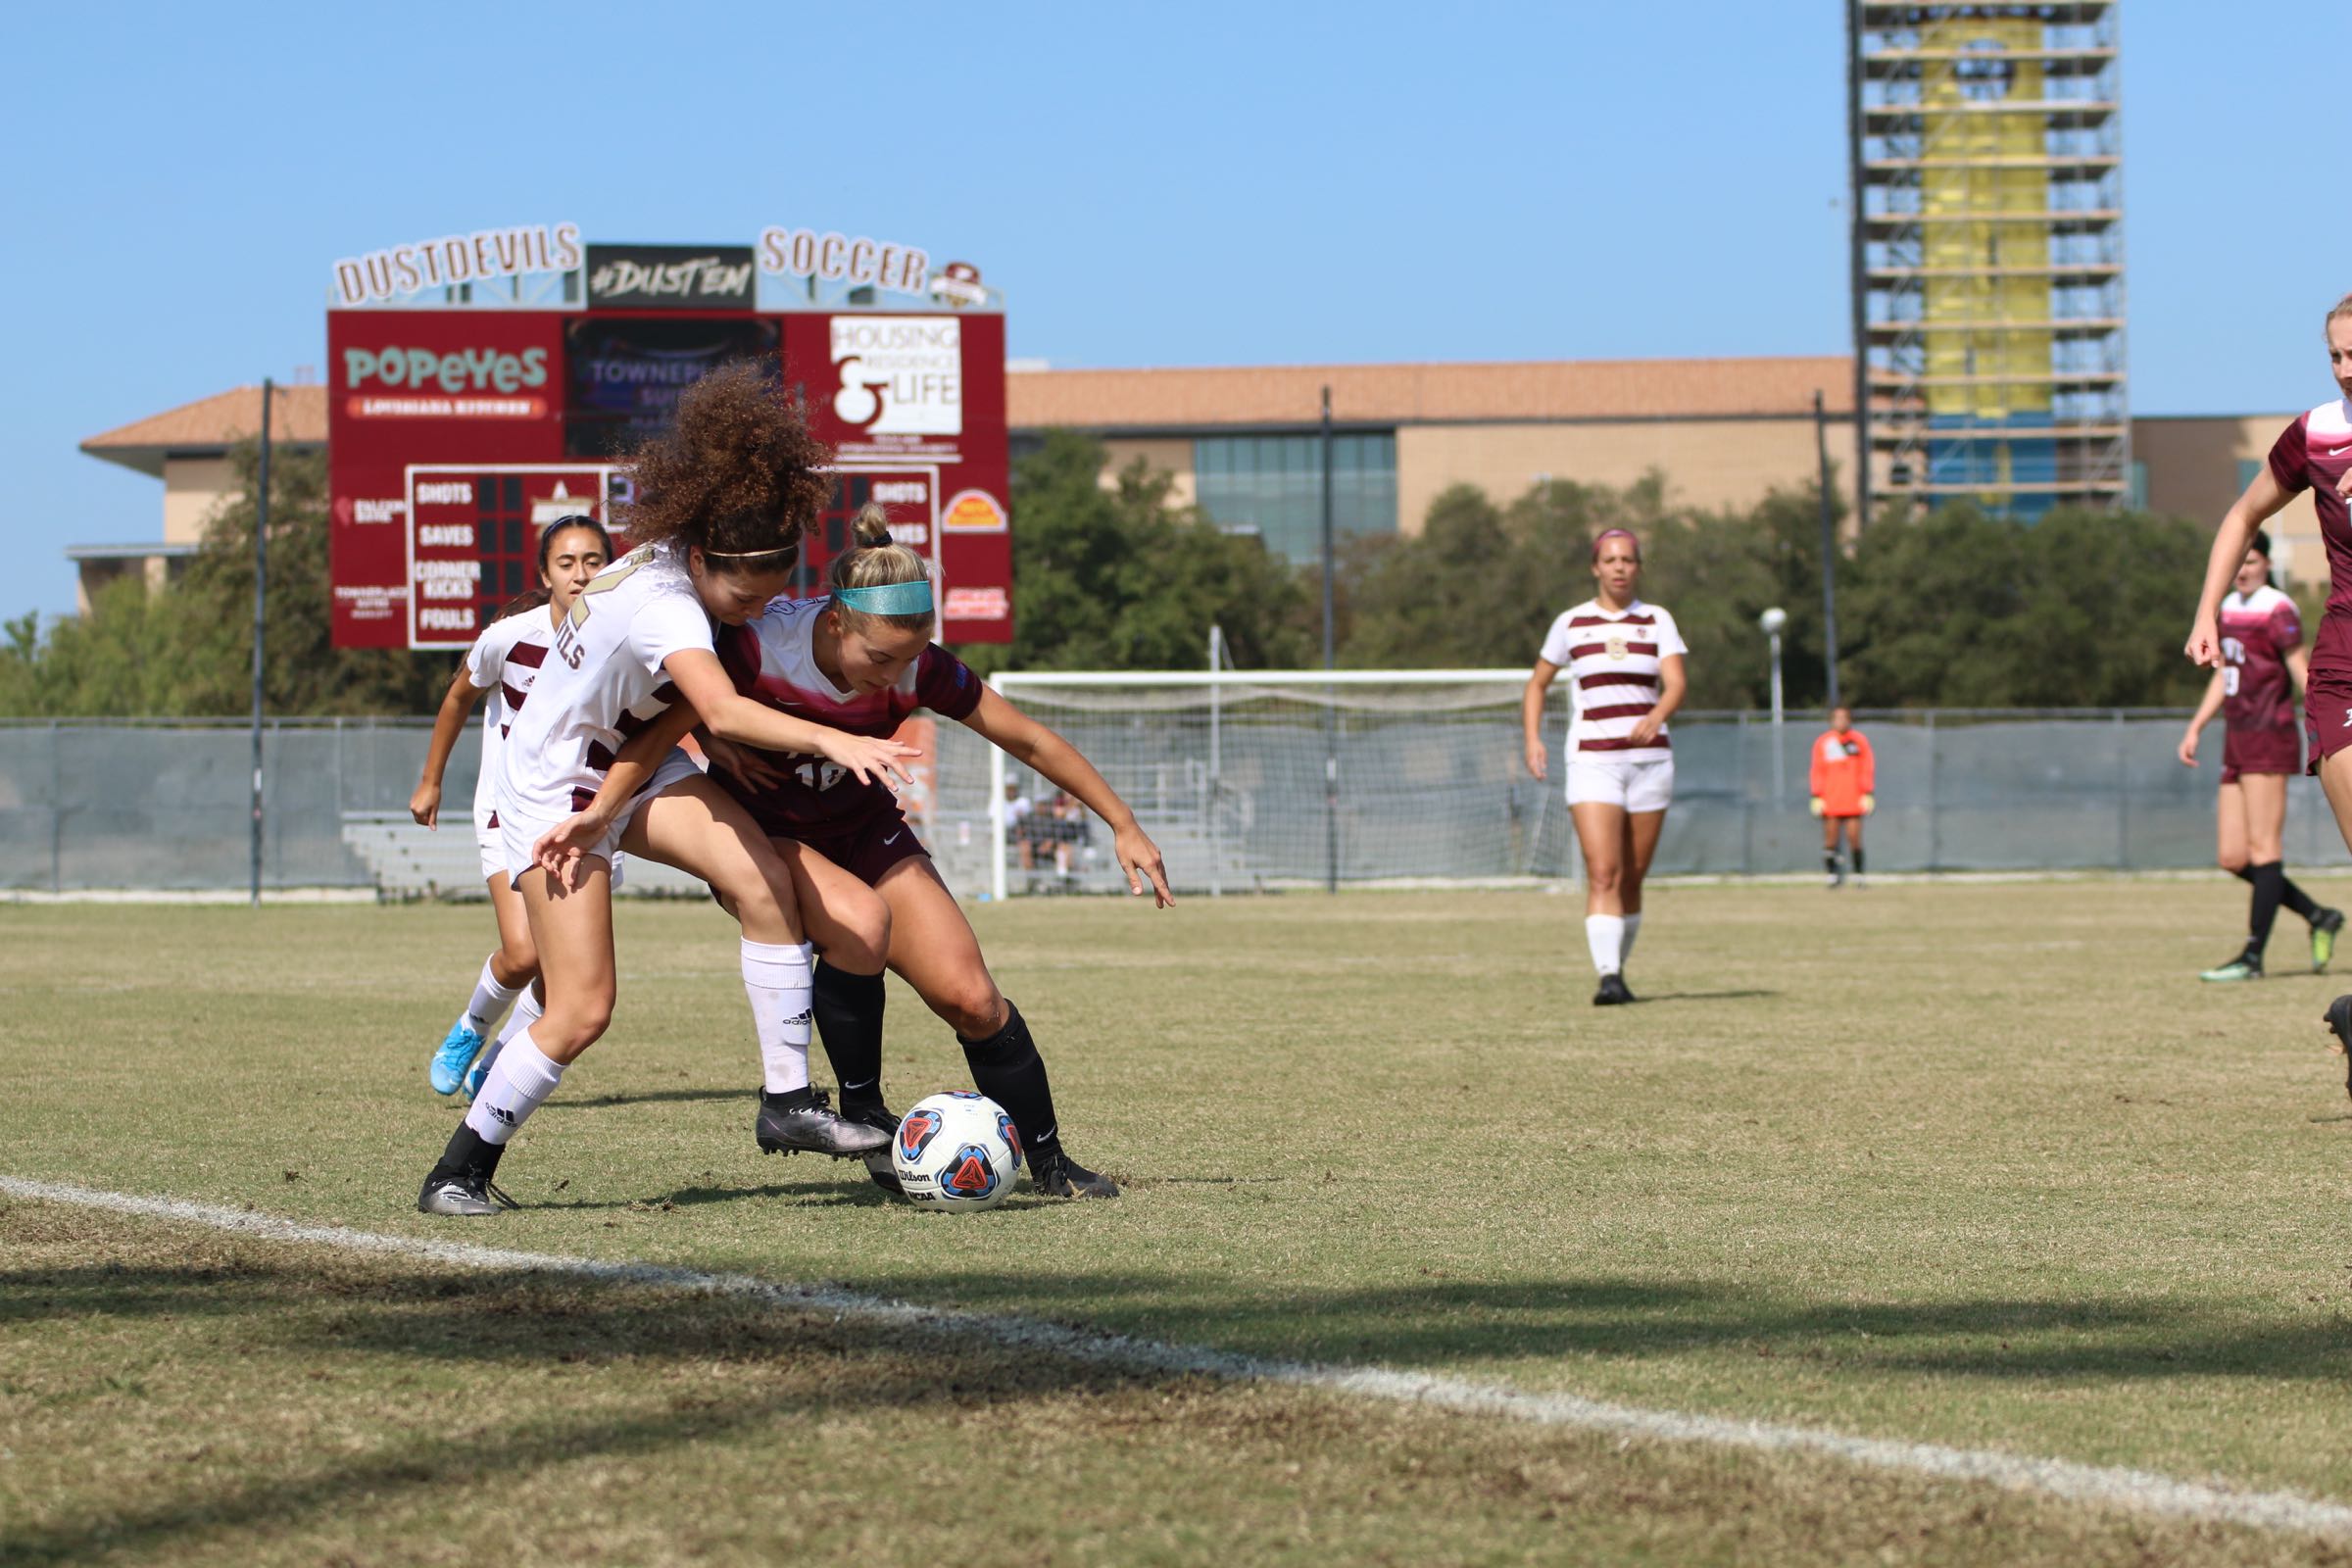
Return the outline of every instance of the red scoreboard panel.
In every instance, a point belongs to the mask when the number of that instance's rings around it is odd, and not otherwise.
[[[994,313],[808,312],[787,314],[407,309],[329,312],[329,424],[335,646],[462,650],[514,594],[534,585],[537,540],[549,521],[578,511],[612,525],[625,520],[629,474],[612,459],[663,420],[681,388],[727,359],[777,356],[784,387],[805,402],[814,431],[837,449],[837,485],[805,553],[795,591],[816,591],[829,559],[847,546],[847,519],[870,499],[889,509],[897,538],[938,562],[944,581],[943,641],[1009,642],[1011,586],[1003,317]]]

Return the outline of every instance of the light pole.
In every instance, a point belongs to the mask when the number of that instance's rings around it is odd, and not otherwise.
[[[1774,794],[1776,805],[1785,795],[1785,749],[1783,743],[1783,724],[1782,633],[1787,621],[1786,612],[1778,606],[1764,610],[1759,617],[1759,625],[1769,638],[1771,665],[1771,696]]]

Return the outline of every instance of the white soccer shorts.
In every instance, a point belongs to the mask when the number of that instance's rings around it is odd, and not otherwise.
[[[1605,804],[1617,806],[1631,813],[1662,811],[1672,803],[1675,764],[1671,757],[1650,760],[1631,760],[1601,754],[1571,756],[1565,785],[1568,804]]]
[[[619,886],[622,858],[617,848],[638,809],[673,783],[703,774],[696,761],[683,751],[675,749],[589,853],[604,858],[612,866],[612,886]],[[498,832],[501,843],[500,867],[510,878],[533,866],[532,848],[539,837],[564,819],[534,821],[501,812]]]

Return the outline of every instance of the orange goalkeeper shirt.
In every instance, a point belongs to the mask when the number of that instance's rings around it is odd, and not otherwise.
[[[1813,745],[1810,768],[1810,793],[1824,802],[1824,815],[1849,817],[1863,814],[1862,797],[1875,791],[1875,761],[1869,742],[1859,731],[1850,728],[1841,733],[1834,729],[1824,732]]]

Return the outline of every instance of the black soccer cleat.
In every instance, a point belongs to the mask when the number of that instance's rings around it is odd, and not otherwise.
[[[456,1216],[485,1216],[518,1208],[518,1204],[494,1184],[486,1173],[474,1172],[445,1173],[437,1169],[425,1179],[416,1205],[421,1213]]]
[[[1602,976],[1592,1001],[1594,1006],[1625,1004],[1634,1003],[1637,999],[1627,986],[1620,974],[1612,973]]]
[[[889,1149],[892,1134],[835,1114],[824,1092],[811,1090],[806,1104],[787,1105],[762,1095],[755,1128],[757,1144],[763,1153],[818,1152],[835,1157],[858,1157]]]
[[[880,1100],[868,1102],[853,1100],[845,1096],[841,1115],[845,1121],[878,1130],[894,1141],[901,1118]],[[866,1154],[864,1160],[869,1176],[877,1186],[894,1195],[903,1195],[903,1187],[896,1171],[891,1148],[886,1145],[882,1150]]]
[[[2324,1015],[2325,1022],[2335,1038],[2335,1043],[2330,1049],[2346,1056],[2346,1087],[2348,1095],[2352,1095],[2352,994],[2336,998]]]
[[[1031,1163],[1031,1183],[1036,1192],[1047,1197],[1108,1199],[1119,1197],[1120,1189],[1109,1177],[1083,1167],[1056,1148],[1034,1157]]]

